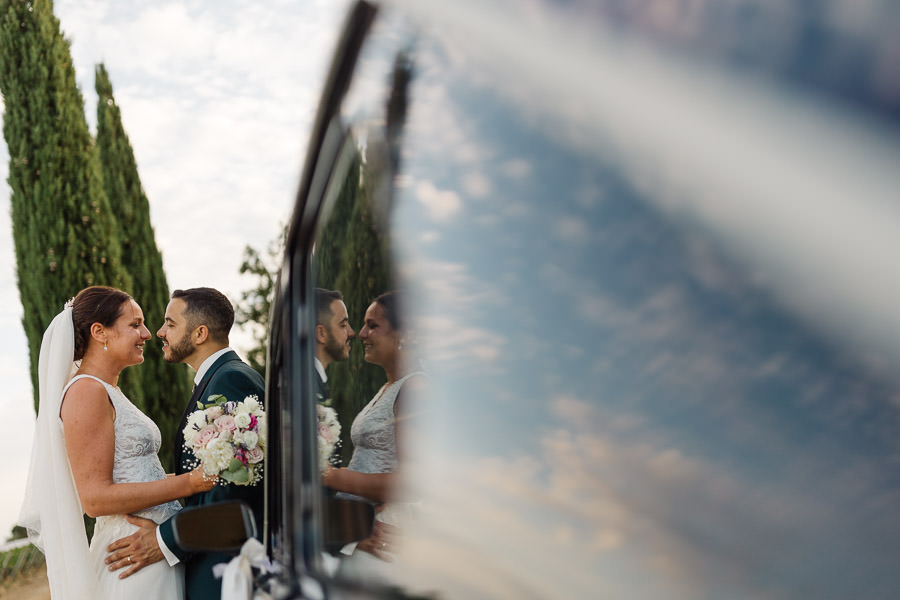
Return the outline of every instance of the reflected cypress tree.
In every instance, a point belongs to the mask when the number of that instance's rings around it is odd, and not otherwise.
[[[67,299],[88,285],[112,285],[129,291],[131,281],[121,264],[121,253],[116,224],[104,189],[97,152],[85,119],[83,100],[76,83],[68,42],[62,35],[51,1],[0,0],[0,85],[5,105],[3,129],[10,156],[8,182],[11,189],[11,212],[18,284],[23,310],[23,326],[28,340],[35,407],[38,401],[37,362],[43,331]]]
[[[366,171],[358,151],[347,170],[340,192],[318,243],[316,262],[317,269],[316,286],[340,290],[343,294],[353,328],[358,331],[361,326],[365,311],[373,298],[391,288],[387,247],[376,225],[371,206],[372,178],[360,176]],[[357,341],[353,347],[348,361],[332,363],[329,368],[329,390],[342,427],[341,451],[344,464],[348,462],[353,450],[349,435],[352,421],[386,379],[383,368],[365,362]]]
[[[95,88],[98,95],[97,114],[97,140],[106,192],[112,210],[118,221],[119,235],[123,252],[122,264],[132,277],[132,293],[142,308],[147,326],[153,332],[163,323],[166,306],[169,300],[169,289],[151,221],[149,203],[141,183],[132,147],[122,124],[121,113],[113,95],[113,89],[104,65],[100,63],[95,70]],[[126,369],[125,374],[132,375],[134,371],[140,375],[141,385],[123,389],[133,402],[141,401],[145,411],[160,427],[163,442],[159,454],[166,470],[173,470],[174,449],[173,445],[182,412],[191,392],[191,380],[185,364],[165,364],[159,339],[153,339],[144,346],[144,363],[136,369]]]

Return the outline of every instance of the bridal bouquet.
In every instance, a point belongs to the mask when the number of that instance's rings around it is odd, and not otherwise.
[[[248,396],[240,402],[230,401],[223,395],[209,395],[205,403],[198,403],[199,408],[188,416],[187,424],[183,431],[185,448],[192,452],[208,475],[214,475],[237,485],[254,485],[262,479],[264,452],[266,444],[266,417],[262,406],[255,395]]]
[[[319,467],[322,472],[337,460],[334,456],[334,449],[340,445],[340,437],[341,427],[334,409],[317,403],[317,435],[319,454]]]

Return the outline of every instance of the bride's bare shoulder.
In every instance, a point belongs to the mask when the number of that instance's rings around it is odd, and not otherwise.
[[[84,377],[76,380],[70,385],[63,396],[60,415],[65,422],[66,416],[76,413],[80,416],[110,414],[114,417],[114,409],[105,387],[101,382],[90,377]]]

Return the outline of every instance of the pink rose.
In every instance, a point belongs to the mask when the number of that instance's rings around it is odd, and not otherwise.
[[[221,406],[213,406],[206,409],[205,413],[209,421],[213,421],[224,414],[224,412]]]
[[[249,450],[245,451],[245,457],[249,464],[256,464],[262,461],[264,457],[264,454],[262,450],[259,446],[257,446]]]
[[[332,443],[334,440],[332,433],[329,427],[324,423],[318,423],[318,435],[324,439],[326,443]]]
[[[236,425],[232,416],[227,414],[219,417],[214,420],[214,424],[219,431],[228,431],[232,432],[236,429]]]
[[[196,448],[202,448],[206,446],[208,442],[218,436],[218,432],[214,426],[208,425],[200,430],[194,438],[193,446]]]

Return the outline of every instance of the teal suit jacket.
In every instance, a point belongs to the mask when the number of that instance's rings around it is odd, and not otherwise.
[[[256,395],[260,402],[264,403],[265,382],[260,375],[240,359],[235,352],[229,351],[216,360],[195,388],[181,421],[175,443],[175,462],[177,474],[189,472],[195,460],[194,453],[184,447],[183,430],[189,415],[196,410],[198,401],[205,402],[210,395],[221,394],[234,401],[240,401],[249,395]],[[215,564],[227,562],[233,557],[220,553],[190,553],[176,545],[171,519],[158,525],[164,544],[180,559],[185,568],[186,600],[211,600],[221,598],[221,580],[214,577],[211,569]],[[252,509],[257,527],[257,537],[261,536],[264,503],[262,482],[252,486],[239,486],[223,482],[208,492],[194,495],[185,500],[185,506],[199,506],[227,500],[242,500]]]

